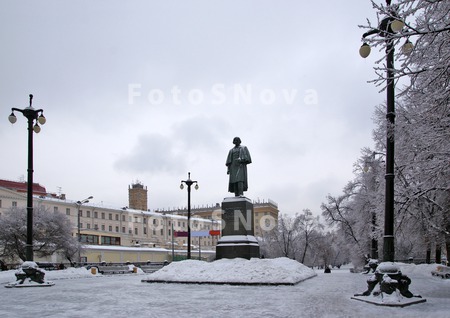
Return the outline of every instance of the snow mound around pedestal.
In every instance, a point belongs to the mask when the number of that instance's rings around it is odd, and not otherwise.
[[[212,262],[208,262],[193,260],[188,260],[177,262],[173,262],[169,265],[148,276],[143,282],[189,283],[216,284],[262,285],[293,285],[317,275],[312,269],[294,260],[286,258],[264,259],[253,258],[249,260],[240,258],[234,259],[223,259]]]

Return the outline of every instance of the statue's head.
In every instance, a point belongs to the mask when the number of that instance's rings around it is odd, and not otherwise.
[[[235,137],[233,140],[233,144],[237,145],[237,146],[241,144],[241,139],[239,137]]]

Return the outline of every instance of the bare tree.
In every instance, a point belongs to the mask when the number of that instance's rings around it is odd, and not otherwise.
[[[280,214],[278,222],[278,228],[276,232],[275,230],[273,238],[276,248],[281,256],[287,257],[295,259],[298,248],[298,243],[297,245],[298,237],[298,233],[297,222],[298,224],[297,216],[293,217],[285,214]]]
[[[314,216],[310,209],[304,209],[303,214],[297,215],[297,220],[299,235],[300,242],[303,247],[303,251],[300,260],[301,263],[305,263],[306,254],[308,250],[311,246],[320,236],[320,231],[322,231],[324,227],[319,220],[319,216]]]
[[[79,245],[77,240],[71,235],[72,229],[69,219],[63,214],[55,212],[51,212],[45,207],[41,205],[34,209],[33,222],[33,252],[39,257],[44,257],[49,256],[57,252],[62,252],[70,261],[78,251]],[[8,212],[0,215],[0,255],[11,259],[15,259],[19,258],[24,261],[26,260],[25,247],[26,247],[27,223],[26,212],[25,208],[11,208]]]

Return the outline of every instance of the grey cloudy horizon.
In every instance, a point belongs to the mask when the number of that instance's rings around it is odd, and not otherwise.
[[[74,201],[93,195],[93,202],[119,207],[128,206],[128,186],[138,180],[148,187],[149,210],[186,207],[188,195],[178,187],[191,171],[191,178],[199,182],[200,190],[192,192],[192,205],[199,206],[219,203],[228,195],[225,159],[234,137],[239,136],[250,151],[253,161],[248,167],[250,189],[244,194],[252,200],[274,200],[282,213],[295,213],[307,208],[318,214],[327,193],[338,194],[352,176],[353,167],[363,147],[372,146],[373,108],[385,100],[373,84],[366,83],[375,77],[373,67],[377,57],[361,59],[358,53],[363,30],[358,28],[368,18],[375,22],[376,15],[369,1],[350,1],[345,4],[325,1],[138,1],[0,1],[0,37],[2,41],[0,85],[0,133],[3,152],[0,178],[14,180],[26,175],[26,119],[18,113],[16,123],[12,126],[7,119],[12,107],[28,107],[28,94],[34,94],[34,106],[44,109],[47,122],[34,140],[35,146],[34,180],[53,192],[61,191]]]

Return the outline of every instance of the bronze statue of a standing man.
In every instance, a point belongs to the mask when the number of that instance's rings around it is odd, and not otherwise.
[[[241,146],[241,141],[239,137],[236,137],[232,140],[235,147],[230,150],[226,162],[227,170],[227,174],[229,174],[229,182],[228,191],[236,194],[234,196],[243,196],[243,192],[247,191],[248,187],[247,170],[247,164],[252,163],[251,159],[250,154],[246,146]]]

